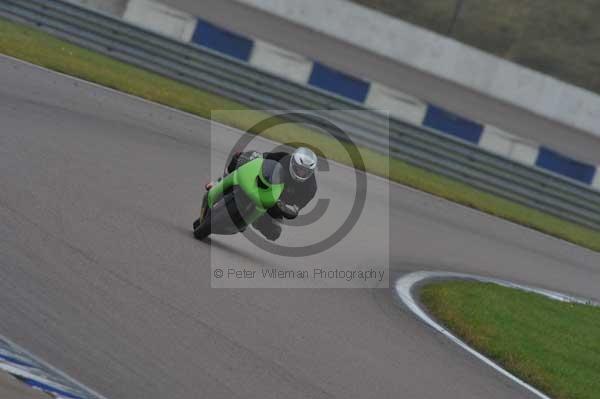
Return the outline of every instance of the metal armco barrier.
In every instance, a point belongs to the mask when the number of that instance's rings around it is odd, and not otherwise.
[[[252,108],[267,110],[313,110],[318,115],[320,110],[368,110],[361,105],[315,88],[298,84],[256,69],[250,65],[195,45],[177,41],[110,17],[58,0],[0,0],[0,15],[12,20],[24,22],[74,43],[171,78],[236,100]],[[355,143],[423,168],[455,179],[486,191],[579,224],[600,230],[600,193],[584,185],[534,167],[527,166],[494,154],[471,144],[426,128],[414,126],[395,119],[390,120],[389,131],[386,117],[375,111],[362,112],[340,112],[334,121],[329,113],[327,117],[347,132]]]

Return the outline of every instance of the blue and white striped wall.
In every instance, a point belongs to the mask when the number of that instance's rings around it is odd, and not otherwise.
[[[299,83],[311,85],[365,105],[371,109],[387,111],[393,116],[417,125],[428,127],[478,145],[490,151],[528,165],[536,166],[600,189],[600,166],[590,165],[570,158],[545,147],[525,140],[492,126],[483,124],[464,118],[400,92],[377,83],[349,75],[319,62],[262,41],[238,34],[186,13],[173,9],[154,0],[130,0],[123,16],[125,20],[182,41],[196,43],[251,64],[256,67]]]

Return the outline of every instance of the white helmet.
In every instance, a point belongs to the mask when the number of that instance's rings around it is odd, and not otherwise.
[[[317,165],[317,157],[313,151],[304,147],[299,147],[292,153],[290,161],[290,173],[293,179],[300,182],[306,181],[313,175]]]

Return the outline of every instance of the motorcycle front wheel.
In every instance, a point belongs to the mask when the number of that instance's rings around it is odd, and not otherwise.
[[[208,237],[211,233],[211,216],[210,218],[211,213],[209,209],[205,209],[206,207],[207,195],[206,193],[203,199],[202,210],[205,214],[203,218],[202,214],[193,224],[194,237],[199,240],[202,240]]]
[[[202,240],[208,237],[211,233],[211,228],[210,230],[211,224],[210,219],[208,214],[204,221],[200,221],[200,219],[197,219],[194,223],[194,237],[199,240]]]

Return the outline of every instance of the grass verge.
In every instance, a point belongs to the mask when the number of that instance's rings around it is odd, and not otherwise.
[[[588,399],[597,398],[600,391],[600,317],[600,307],[559,302],[539,295],[488,283],[465,281],[448,281],[428,284],[421,289],[421,300],[431,313],[471,346],[500,364],[506,369],[556,399]]]
[[[251,110],[239,103],[189,86],[66,42],[35,29],[0,18],[0,52],[7,55],[146,99],[210,119],[212,110],[232,110],[226,115],[220,112],[218,121],[246,131],[257,122],[265,118],[265,113]],[[532,228],[596,251],[600,251],[600,232],[561,219],[479,190],[459,182],[394,159],[389,159],[363,147],[361,154],[364,158],[367,171],[406,185]],[[323,150],[328,158],[348,164],[349,160],[340,145],[333,140],[318,133],[299,126],[287,125],[270,129],[262,135],[281,142],[308,142]]]

